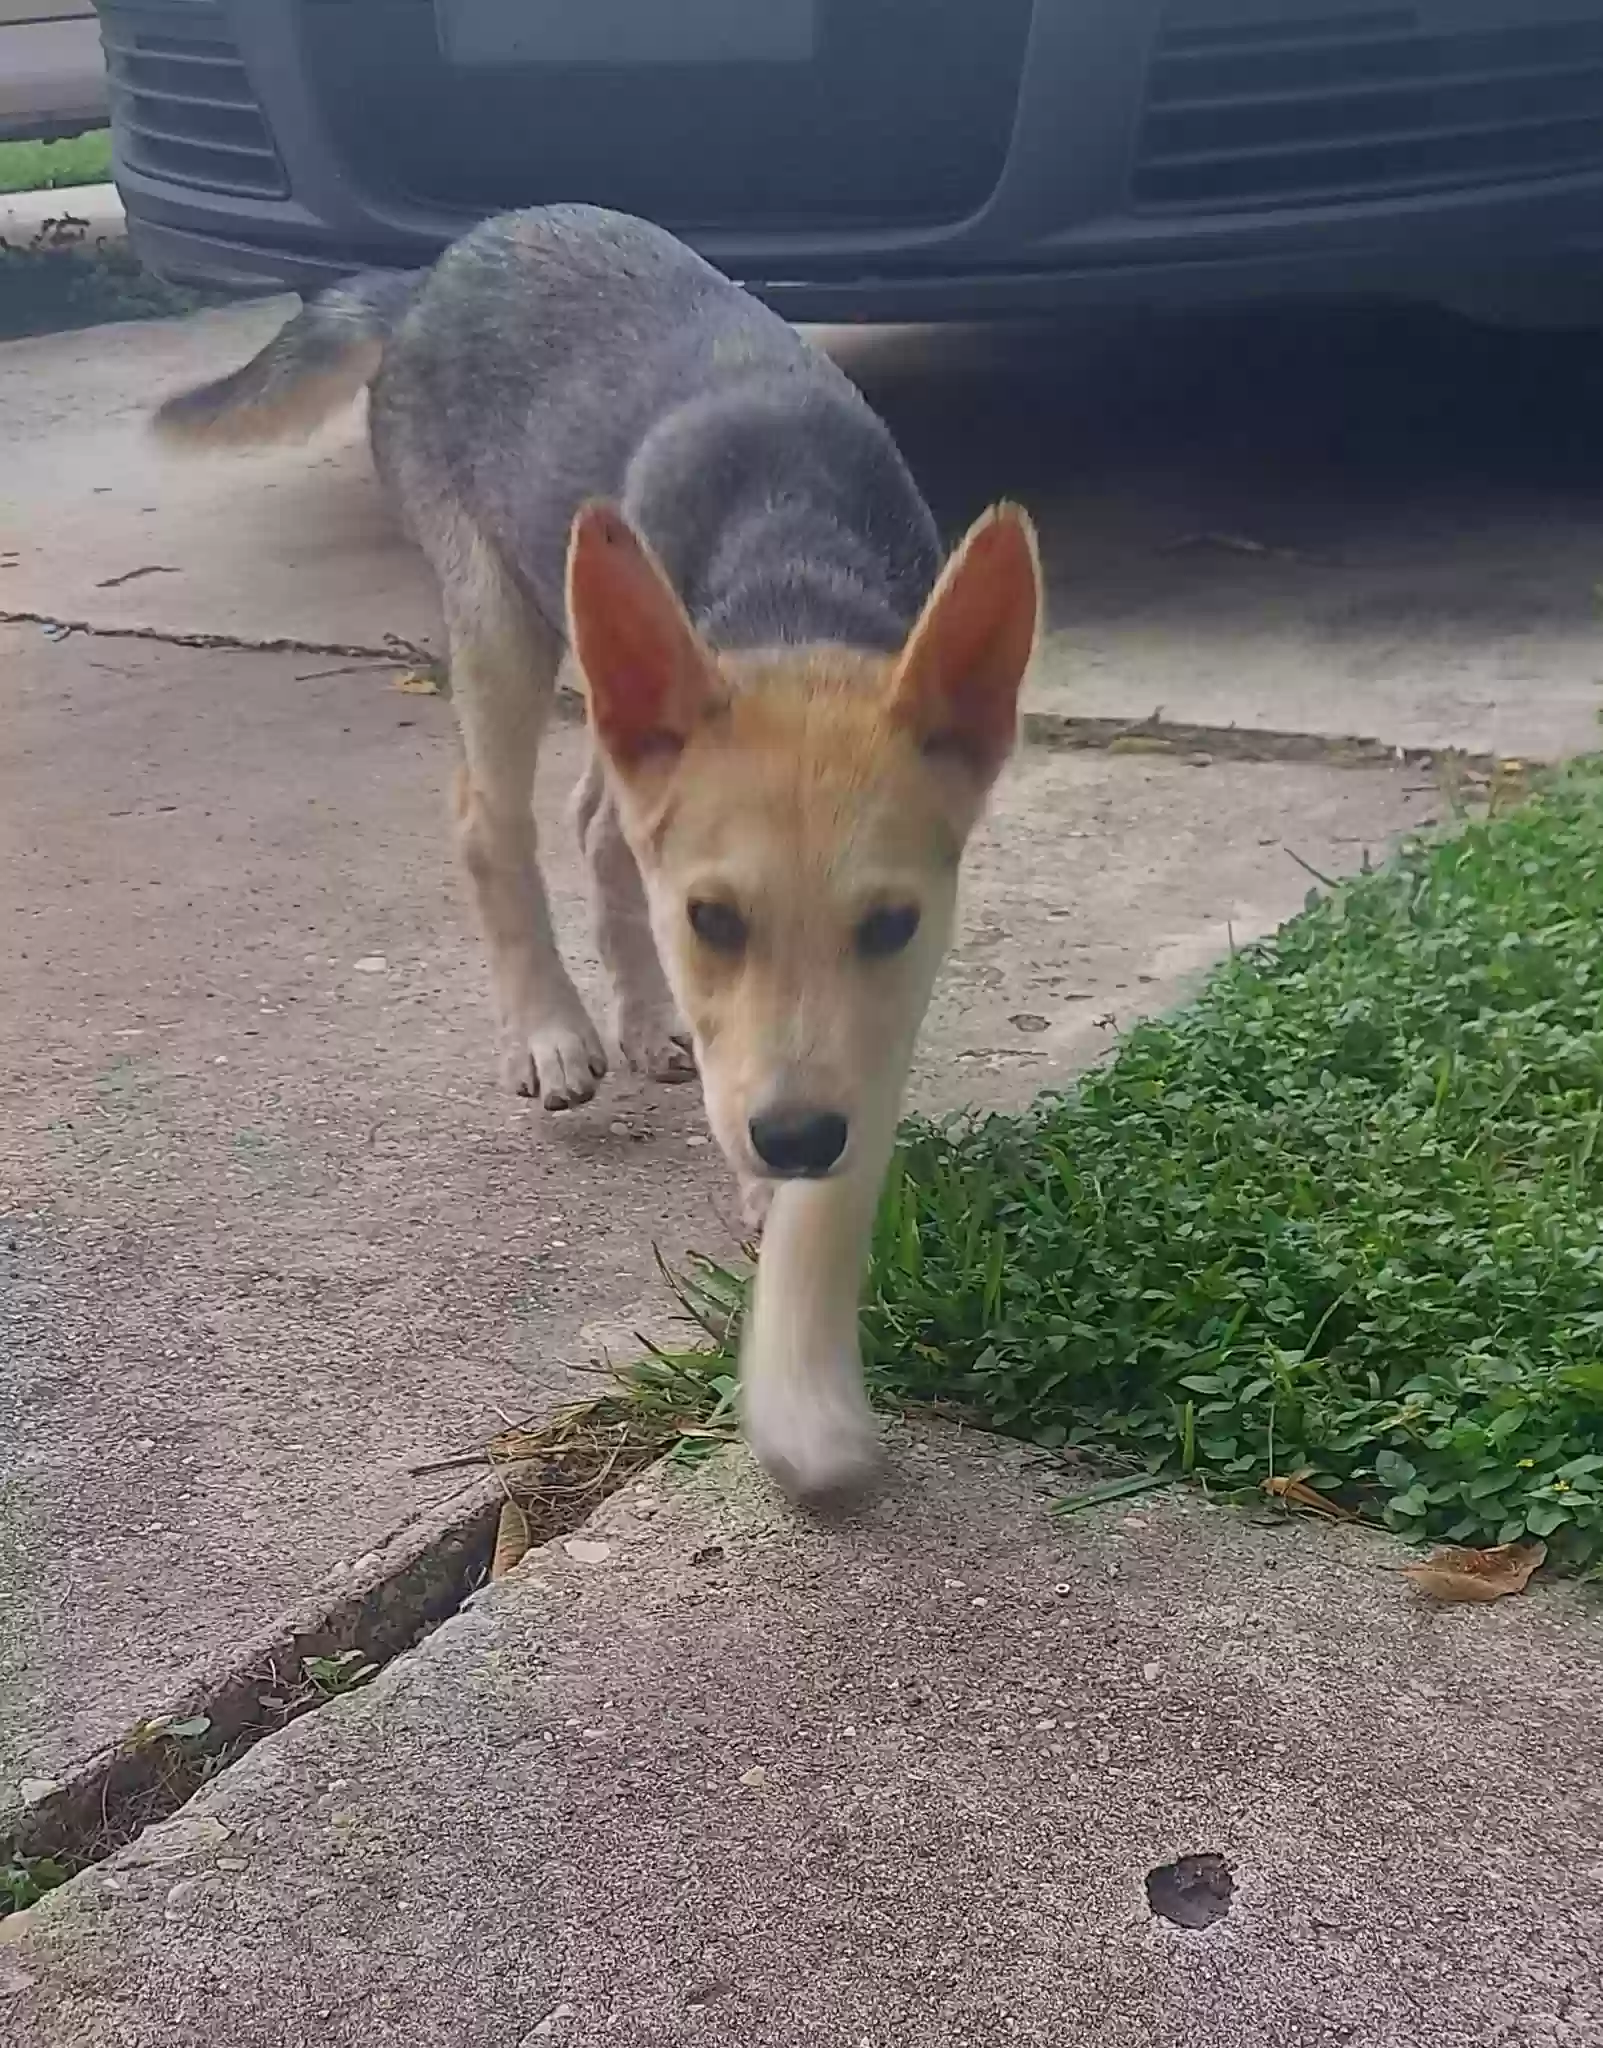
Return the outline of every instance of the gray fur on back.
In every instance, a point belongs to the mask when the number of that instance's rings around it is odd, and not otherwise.
[[[561,206],[496,218],[471,231],[408,293],[373,386],[370,418],[375,456],[415,534],[437,561],[461,519],[490,541],[547,621],[562,624],[567,536],[575,510],[590,497],[614,498],[658,554],[693,618],[713,643],[730,649],[824,641],[889,652],[901,644],[933,583],[941,560],[936,525],[888,431],[840,370],[773,314],[668,234],[644,222],[591,207]]]

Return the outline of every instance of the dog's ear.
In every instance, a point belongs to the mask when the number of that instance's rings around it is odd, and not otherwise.
[[[701,641],[656,559],[616,507],[595,501],[581,508],[572,527],[567,564],[568,636],[586,683],[592,729],[613,765],[625,775],[676,756],[697,724],[724,699],[724,689],[711,653]]]
[[[1006,502],[993,507],[976,522],[949,559],[894,669],[890,687],[894,711],[930,757],[955,759],[985,785],[992,780],[1008,756],[1016,739],[1019,691],[1035,643],[1041,606],[1040,570],[1033,524],[1021,507]]]

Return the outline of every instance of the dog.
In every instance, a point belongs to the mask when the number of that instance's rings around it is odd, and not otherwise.
[[[553,1111],[589,1101],[608,1065],[602,1041],[558,956],[538,865],[531,795],[538,750],[566,660],[584,693],[593,748],[575,804],[622,1059],[664,1082],[700,1076],[711,1129],[748,1193],[770,1198],[740,1362],[743,1427],[758,1461],[794,1499],[855,1490],[879,1460],[860,1363],[859,1299],[870,1234],[918,1029],[952,928],[960,855],[1016,736],[1018,695],[1039,627],[1040,577],[1032,524],[1017,506],[993,506],[944,563],[935,522],[888,430],[843,372],[773,313],[665,231],[631,217],[573,204],[487,220],[421,273],[363,273],[315,298],[243,369],[164,403],[155,426],[169,443],[221,447],[304,436],[367,388],[375,466],[439,584],[464,761],[457,780],[457,834],[488,948],[510,1079]]]

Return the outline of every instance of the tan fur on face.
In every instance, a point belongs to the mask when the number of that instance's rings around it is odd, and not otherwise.
[[[978,803],[970,779],[958,769],[931,764],[890,709],[891,664],[840,650],[748,657],[722,664],[733,687],[726,707],[699,727],[632,820],[661,957],[698,1047],[710,1123],[739,1170],[760,1172],[746,1133],[751,1116],[779,1106],[834,1111],[858,1130],[866,1101],[898,1089],[951,927],[959,856]],[[904,951],[878,960],[862,958],[854,937],[865,914],[882,907],[917,908],[919,928]],[[727,903],[743,917],[750,935],[743,955],[731,959],[702,943],[692,928],[688,906],[699,899]]]
[[[717,657],[698,637],[649,552],[611,507],[590,507],[576,524],[569,571],[570,631],[589,689],[592,727],[617,791],[621,819],[640,866],[662,964],[694,1036],[712,1129],[740,1173],[762,1172],[747,1133],[751,1118],[776,1109],[836,1113],[855,1136],[869,1109],[899,1095],[936,970],[950,934],[959,857],[991,781],[1013,743],[1017,690],[1035,632],[1039,588],[1032,537],[1023,515],[1004,507],[979,522],[951,560],[901,654],[888,658],[832,647]],[[917,909],[918,929],[904,951],[866,959],[856,937],[863,917],[877,908]],[[748,935],[737,957],[709,945],[693,929],[692,905],[711,902],[736,911]],[[839,1170],[854,1162],[851,1138]]]

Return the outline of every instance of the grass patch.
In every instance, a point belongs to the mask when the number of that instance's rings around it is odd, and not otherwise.
[[[35,1904],[49,1891],[64,1883],[71,1873],[65,1864],[52,1857],[17,1857],[0,1862],[0,1918]]]
[[[168,317],[224,302],[226,295],[193,291],[169,285],[142,268],[136,257],[121,243],[93,249],[50,239],[32,247],[16,247],[0,242],[0,340],[91,326],[110,321]]]
[[[73,137],[50,141],[25,140],[0,143],[0,193],[15,193],[108,183],[111,179],[111,139],[109,130],[99,130]]]
[[[1197,1478],[1230,1495],[1289,1473],[1406,1537],[1492,1542],[1544,1537],[1558,1563],[1584,1570],[1603,1558],[1603,767],[1586,764],[1519,809],[1408,852],[1392,866],[1317,896],[1280,934],[1221,966],[1194,1005],[1133,1030],[1108,1065],[1025,1115],[907,1128],[880,1211],[863,1318],[870,1376],[894,1400],[958,1402],[984,1424],[1053,1447],[1077,1447],[1129,1470]],[[717,1312],[726,1313],[731,1276],[703,1269]]]

